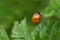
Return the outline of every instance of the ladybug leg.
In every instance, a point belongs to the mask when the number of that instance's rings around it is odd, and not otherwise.
[[[35,19],[36,21],[36,18]]]

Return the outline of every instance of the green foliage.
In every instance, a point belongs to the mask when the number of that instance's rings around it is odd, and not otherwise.
[[[30,22],[32,15],[32,14],[38,10],[40,10],[44,9],[47,5],[49,1],[49,0],[44,1],[40,0],[21,0],[23,1],[19,0],[0,0],[0,24],[3,24],[7,26],[4,26],[6,30],[7,29],[10,30],[8,28],[10,27],[6,25],[9,24],[10,25],[11,23],[11,26],[13,22],[17,20],[20,21],[26,16],[27,18],[27,23],[29,21],[30,24],[31,20]],[[29,16],[29,17],[28,18],[28,16]]]
[[[0,25],[3,25],[1,26],[0,27],[0,40],[10,40],[8,39],[13,40],[60,40],[60,0],[0,0]],[[32,15],[37,11],[38,11],[42,12],[40,14],[42,15],[42,19],[40,23],[37,25],[32,24],[31,17],[32,19]],[[14,23],[14,27],[13,25]]]
[[[4,26],[0,26],[0,40],[9,40],[8,36],[4,28],[2,27]]]
[[[36,40],[35,36],[37,35],[36,31],[35,31],[36,29],[35,29],[33,27],[32,28],[31,27],[29,28],[29,26],[26,24],[26,18],[20,22],[20,24],[17,22],[14,23],[14,27],[12,31],[12,34],[11,37],[13,40]],[[33,28],[33,29],[32,28]]]

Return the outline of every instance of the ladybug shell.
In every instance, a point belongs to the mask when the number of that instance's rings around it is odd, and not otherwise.
[[[42,16],[40,14],[36,13],[32,16],[32,23],[35,24],[39,24],[40,20],[41,22]]]

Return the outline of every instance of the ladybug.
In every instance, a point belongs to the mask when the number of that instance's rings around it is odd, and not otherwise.
[[[34,13],[34,15],[32,17],[32,23],[35,24],[39,24],[42,18],[43,17],[39,14],[41,13]]]

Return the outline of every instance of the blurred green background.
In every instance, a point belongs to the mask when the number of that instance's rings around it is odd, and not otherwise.
[[[25,17],[26,17],[26,24],[27,24],[27,26],[29,26],[29,27],[37,26],[32,24],[32,21],[31,21],[32,16],[35,12],[40,11],[41,15],[42,15],[42,22],[39,25],[42,25],[41,27],[43,26],[43,29],[42,29],[44,34],[44,36],[42,34],[43,38],[41,38],[41,40],[60,40],[60,0],[0,0],[0,25],[2,25],[6,31],[6,33],[9,35],[9,38],[11,36],[11,32],[15,21],[21,22],[22,20],[24,20]],[[36,40],[40,40],[38,37]],[[22,25],[23,26],[23,24]],[[42,24],[43,24],[43,25]],[[41,29],[41,28],[40,28]],[[1,32],[0,32],[1,33]]]
[[[19,0],[0,0],[0,22],[1,26],[3,24],[5,27],[5,29],[9,29],[7,28],[11,29],[10,24],[12,26],[14,21],[17,21],[15,20],[20,21],[26,16],[27,18],[27,22],[31,23],[29,22],[31,22],[31,18],[35,11],[36,13],[37,10],[41,11],[40,10],[44,9],[47,5],[49,1],[50,0],[44,0],[46,1],[42,0],[21,0],[23,1]]]

